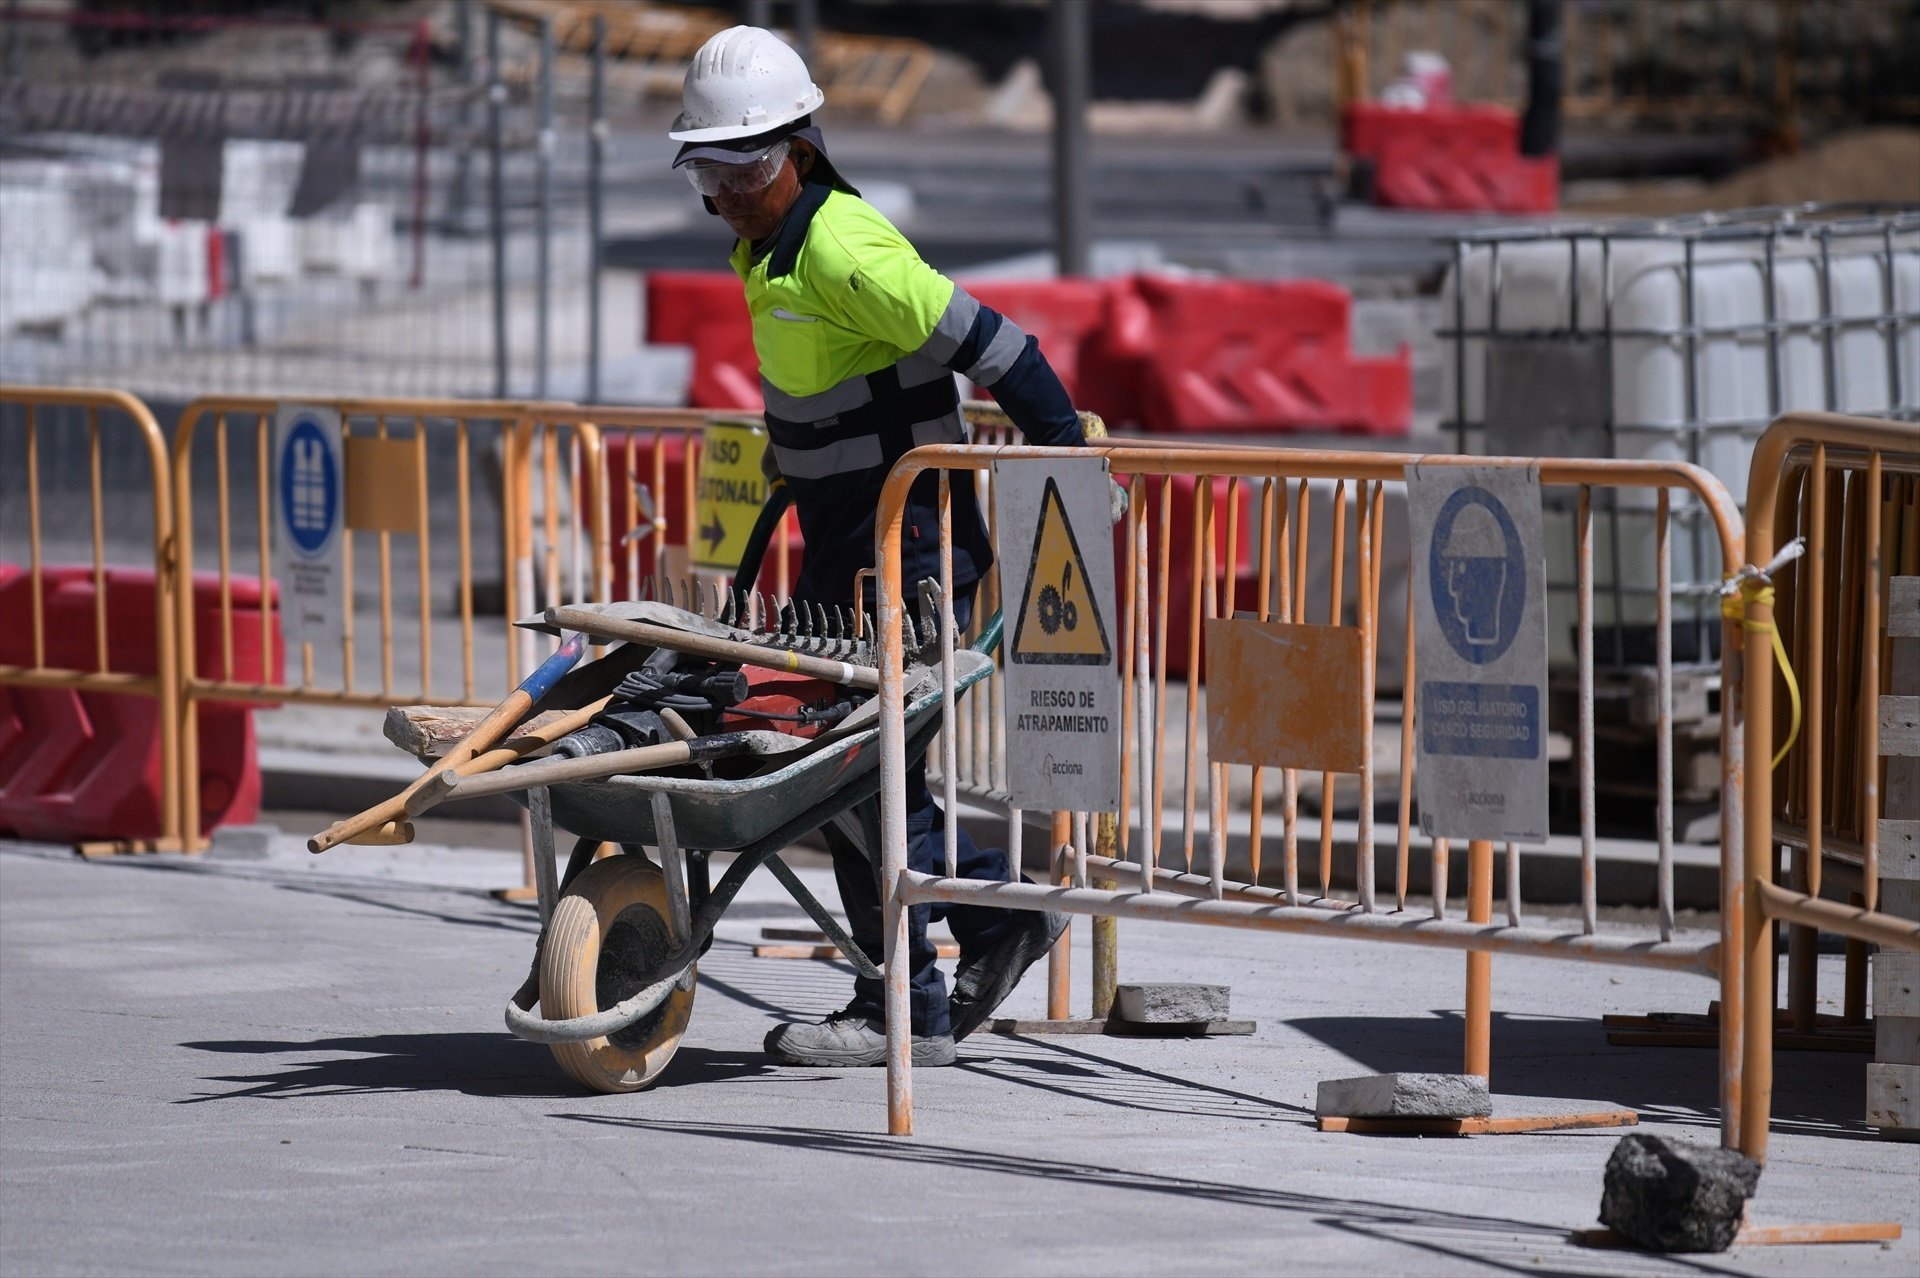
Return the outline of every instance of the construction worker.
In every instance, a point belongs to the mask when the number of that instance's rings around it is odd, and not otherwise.
[[[729,261],[744,283],[760,370],[771,459],[793,496],[806,546],[795,597],[828,606],[869,607],[854,597],[855,573],[873,566],[875,512],[884,480],[892,464],[918,444],[961,442],[966,438],[954,373],[991,390],[1029,441],[1050,446],[1085,443],[1077,413],[1034,339],[923,262],[911,244],[837,172],[811,116],[825,100],[796,53],[769,31],[739,25],[711,37],[696,54],[684,80],[683,109],[668,135],[683,144],[673,162],[737,238]],[[955,1041],[978,1027],[1065,928],[1065,916],[972,907],[940,908],[961,949],[951,998],[926,933],[936,907],[918,906],[909,911],[914,1064],[941,1065],[955,1060]],[[882,982],[860,978],[851,1005],[819,1024],[784,1024],[767,1035],[766,1049],[781,1061],[814,1066],[878,1065],[886,1059]],[[831,824],[825,830],[852,936],[877,964],[884,951],[876,847],[867,849]],[[966,626],[977,581],[993,559],[971,482],[950,490],[955,623]],[[921,579],[940,577],[936,476],[928,472],[913,486],[904,519],[900,570],[910,597]],[[907,776],[909,864],[919,872],[944,870],[944,820],[917,761]],[[979,847],[960,829],[957,870],[961,877],[1004,881],[1010,874],[1005,852]]]

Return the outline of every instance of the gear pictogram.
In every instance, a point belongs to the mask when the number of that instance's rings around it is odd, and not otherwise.
[[[1052,636],[1061,629],[1063,618],[1063,604],[1059,591],[1051,584],[1042,587],[1037,603],[1037,611],[1038,619],[1045,634]]]

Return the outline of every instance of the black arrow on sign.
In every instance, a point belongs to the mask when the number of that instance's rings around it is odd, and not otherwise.
[[[713,516],[713,523],[700,529],[700,536],[709,542],[709,553],[715,550],[725,537],[726,531],[716,512]]]

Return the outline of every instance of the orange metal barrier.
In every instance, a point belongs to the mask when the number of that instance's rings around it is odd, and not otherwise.
[[[203,397],[184,410],[172,446],[174,501],[180,513],[179,562],[194,563],[196,529],[208,538],[223,597],[216,623],[223,662],[214,676],[181,675],[181,708],[206,699],[380,708],[416,701],[491,706],[518,679],[535,642],[510,624],[543,597],[548,603],[593,596],[605,587],[591,548],[604,540],[590,434],[533,415],[529,405],[482,401],[381,399],[300,400],[342,414],[345,519],[338,648],[306,642],[289,652],[285,679],[236,679],[232,655],[238,636],[229,591],[234,574],[272,573],[270,435],[280,400],[262,397]],[[178,610],[178,650],[193,652],[197,638],[191,610]],[[199,753],[191,719],[182,716],[182,757],[191,776]],[[499,568],[478,561],[491,539],[475,529],[498,519]],[[263,647],[277,631],[279,602],[268,602],[257,618]],[[500,628],[476,625],[487,592],[497,592]],[[196,509],[195,474],[213,491],[213,511]],[[188,829],[198,819],[191,790],[182,790]],[[568,472],[588,476],[577,500]],[[435,597],[451,578],[452,599]],[[251,483],[234,482],[251,470]]]
[[[1745,676],[1747,755],[1755,761],[1781,756],[1773,769],[1756,766],[1745,796],[1746,1089],[1740,1145],[1756,1159],[1766,1154],[1777,1012],[1774,923],[1790,923],[1786,1029],[1803,1036],[1819,1030],[1815,938],[1821,930],[1849,938],[1843,1024],[1865,1025],[1867,945],[1883,947],[1877,963],[1896,959],[1888,950],[1920,951],[1920,921],[1881,908],[1882,878],[1911,880],[1912,874],[1883,875],[1883,847],[1889,823],[1902,838],[1919,811],[1887,812],[1886,800],[1912,809],[1916,791],[1906,778],[1897,794],[1882,749],[1883,696],[1920,693],[1911,671],[1896,680],[1890,640],[1913,632],[1912,618],[1892,616],[1891,580],[1920,574],[1920,429],[1910,423],[1818,413],[1794,413],[1776,420],[1757,442],[1748,486],[1751,559],[1762,566],[1803,537],[1805,558],[1781,563],[1772,577],[1750,573],[1731,603],[1749,634]],[[1779,669],[1771,632],[1776,628],[1789,666]],[[1778,707],[1791,688],[1792,724],[1783,723]],[[1790,855],[1784,884],[1778,862],[1782,848]]]
[[[1718,933],[1680,933],[1673,920],[1672,628],[1695,612],[1721,635],[1721,678],[1737,691],[1741,635],[1721,618],[1706,619],[1718,582],[1743,562],[1743,522],[1725,488],[1706,471],[1680,462],[1489,458],[1268,449],[1143,447],[1129,444],[1081,450],[947,445],[914,450],[893,469],[876,524],[882,655],[883,887],[888,903],[889,1130],[911,1132],[911,1083],[904,953],[906,905],[943,902],[1358,937],[1467,951],[1465,1070],[1488,1072],[1491,952],[1690,971],[1718,978],[1723,1009],[1719,1045],[1723,1141],[1740,1131],[1742,950],[1739,857],[1743,775],[1740,697],[1727,695],[1720,712],[1721,923]],[[1203,619],[1233,615],[1357,627],[1363,639],[1367,722],[1374,723],[1389,489],[1403,485],[1411,465],[1534,468],[1547,497],[1546,545],[1571,561],[1571,576],[1556,588],[1549,564],[1549,626],[1576,633],[1577,722],[1550,724],[1572,740],[1569,780],[1580,800],[1581,921],[1570,929],[1526,919],[1516,846],[1505,846],[1505,921],[1493,921],[1497,855],[1493,842],[1469,842],[1465,920],[1452,912],[1446,839],[1428,842],[1429,907],[1414,896],[1411,722],[1399,740],[1400,816],[1388,851],[1373,828],[1376,766],[1370,753],[1355,776],[1281,769],[1277,797],[1264,770],[1212,762],[1202,746],[1199,686],[1168,687],[1168,649],[1185,641],[1190,671],[1199,670]],[[971,482],[997,460],[1087,457],[1102,456],[1130,490],[1130,509],[1120,530],[1117,650],[1122,685],[1122,797],[1118,813],[1055,813],[1051,822],[1055,884],[989,883],[907,871],[901,615],[910,597],[900,581],[901,516],[909,487],[922,471],[939,471],[944,483]],[[1646,551],[1639,614],[1612,621],[1650,623],[1657,651],[1659,794],[1650,818],[1659,847],[1660,918],[1657,934],[1601,924],[1597,914],[1593,584],[1596,511]],[[1342,785],[1358,787],[1357,827],[1301,817],[1302,791],[1316,779],[1326,814]],[[1168,568],[1183,536],[1189,584],[1186,634],[1169,636]],[[1697,521],[1714,551],[1674,581],[1672,524]],[[955,736],[1003,733],[1004,705],[962,708]],[[1191,528],[1173,528],[1173,485],[1193,482]],[[1310,542],[1330,540],[1330,580],[1309,580]],[[1411,687],[1416,674],[1409,607],[1402,679]],[[1245,777],[1246,821],[1229,820],[1230,795]],[[1229,843],[1247,858],[1244,881],[1226,877]],[[1166,845],[1163,816],[1178,812],[1179,852]],[[1336,896],[1335,865],[1351,871],[1353,898]],[[1252,589],[1240,591],[1242,555],[1252,558]],[[1278,798],[1279,829],[1270,831],[1262,809]],[[1376,897],[1376,878],[1390,880],[1392,901]],[[1278,842],[1278,866],[1262,854],[1264,841]],[[1375,874],[1381,853],[1391,857],[1391,874]]]
[[[159,839],[140,843],[149,848],[183,846],[196,826],[180,805],[185,785],[180,732],[181,664],[176,654],[174,624],[182,561],[176,555],[176,524],[168,477],[166,443],[148,408],[136,399],[120,391],[0,385],[0,407],[17,407],[23,414],[25,490],[25,614],[7,618],[20,653],[0,651],[0,685],[140,695],[156,698],[159,717]],[[47,626],[47,531],[42,503],[43,430],[67,437],[83,425],[90,497],[88,516],[92,594],[91,662],[64,662],[50,654]],[[103,493],[102,442],[103,417],[109,429],[131,429],[146,460],[151,497],[153,599],[151,644],[120,631],[109,614],[105,542],[107,515]],[[126,669],[111,653],[130,649],[144,659],[131,663],[152,669]],[[75,521],[61,520],[61,531],[70,532]]]

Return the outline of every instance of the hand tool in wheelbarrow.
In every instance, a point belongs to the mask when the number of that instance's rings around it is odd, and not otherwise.
[[[789,755],[812,746],[814,742],[770,731],[746,731],[714,734],[630,749],[572,757],[559,757],[523,762],[483,775],[460,776],[447,771],[435,772],[405,797],[405,810],[409,819],[450,800],[483,797],[539,787],[598,780],[747,755],[771,757]]]
[[[329,827],[309,840],[309,851],[317,854],[341,843],[374,835],[381,842],[410,842],[412,831],[401,828],[406,799],[439,773],[455,770],[494,746],[525,718],[527,714],[578,662],[586,648],[588,636],[576,633],[548,658],[462,740],[439,761],[439,765],[395,797]]]

